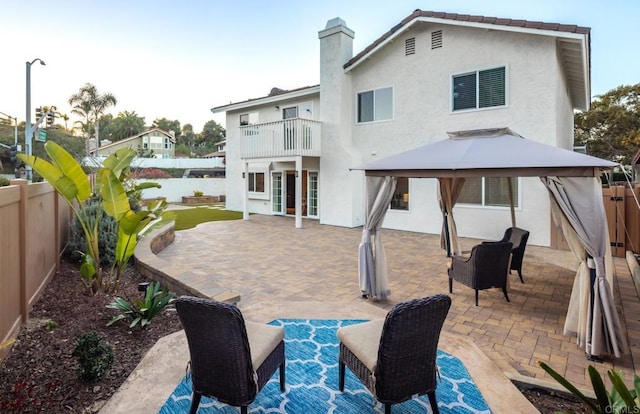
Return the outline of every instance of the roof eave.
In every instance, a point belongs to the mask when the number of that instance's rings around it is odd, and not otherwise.
[[[283,101],[283,100],[299,98],[310,95],[319,94],[320,90],[320,85],[316,85],[310,87],[283,93],[271,96],[268,96],[230,104],[211,108],[211,113],[220,113],[254,107]]]

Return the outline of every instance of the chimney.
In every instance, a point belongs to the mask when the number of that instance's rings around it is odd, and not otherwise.
[[[330,125],[327,130],[323,125],[323,143],[326,135],[331,136],[336,140],[341,134],[340,129],[346,126],[351,117],[351,76],[344,73],[344,64],[352,58],[354,33],[341,18],[334,18],[328,21],[324,30],[319,31],[318,35],[320,42],[320,120],[335,125],[339,130],[334,130]]]
[[[328,21],[324,30],[321,30],[318,34],[320,41],[321,75],[322,78],[322,70],[326,64],[331,64],[342,67],[353,55],[353,40],[355,33],[347,27],[345,22],[341,18],[337,17]]]

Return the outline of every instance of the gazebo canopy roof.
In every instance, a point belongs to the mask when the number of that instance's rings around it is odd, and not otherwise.
[[[616,163],[595,157],[525,139],[507,128],[497,128],[449,133],[449,138],[394,155],[366,163],[354,170],[365,170],[366,175],[372,176],[420,177],[424,178],[439,177],[470,177],[483,176],[487,177],[532,176],[599,176],[602,169],[612,169]]]

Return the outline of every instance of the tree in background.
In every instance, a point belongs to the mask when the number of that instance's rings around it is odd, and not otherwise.
[[[169,132],[173,131],[176,139],[179,139],[181,132],[180,122],[177,120],[169,120],[166,118],[159,118],[154,120],[152,125],[154,128],[158,128],[164,131]]]
[[[112,114],[108,113],[100,116],[97,125],[100,132],[101,140],[106,140],[104,139],[112,140],[111,136],[113,131],[113,124],[114,118]]]
[[[587,145],[588,154],[624,164],[629,164],[634,155],[640,147],[640,84],[630,86],[622,85],[596,98],[588,111],[577,113],[575,117],[575,145]]]
[[[215,151],[215,145],[225,139],[225,134],[226,132],[224,128],[214,120],[210,120],[205,124],[201,133],[197,135],[193,151],[196,155],[201,156]]]
[[[211,120],[204,124],[203,130],[200,138],[201,142],[210,143],[214,145],[220,142],[225,139],[226,132],[224,128],[214,120]]]
[[[88,139],[93,131],[95,135],[96,145],[99,148],[99,119],[106,109],[117,104],[117,100],[113,94],[109,93],[100,94],[94,84],[87,83],[79,89],[79,91],[71,96],[68,101],[72,108],[72,113],[84,118],[83,129],[84,136]]]
[[[110,139],[113,141],[117,141],[137,135],[143,132],[145,129],[144,117],[139,116],[135,111],[130,112],[128,111],[124,111],[119,113],[117,117],[112,121]]]

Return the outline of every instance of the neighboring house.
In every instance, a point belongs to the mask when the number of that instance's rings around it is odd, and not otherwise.
[[[218,143],[214,145],[216,150],[214,152],[203,155],[199,158],[220,158],[224,159],[225,155],[226,147],[226,140],[223,140]]]
[[[578,26],[423,11],[417,10],[354,57],[352,50],[354,32],[339,18],[330,20],[320,33],[320,85],[286,91],[274,88],[268,96],[212,108],[213,113],[226,112],[227,144],[226,152],[227,208],[255,213],[296,216],[296,227],[301,227],[302,217],[317,218],[324,224],[353,227],[363,225],[365,180],[362,171],[349,170],[366,162],[447,138],[447,132],[486,128],[507,127],[528,139],[568,149],[573,148],[573,111],[588,109],[590,102],[590,29]],[[510,223],[508,188],[503,178],[479,178],[468,180],[456,207],[456,220],[460,236],[498,240]],[[400,178],[383,227],[439,234],[442,224],[442,216],[436,199],[436,179],[404,179]],[[550,246],[552,227],[547,191],[537,178],[519,178],[515,186],[517,225],[531,231],[530,243]]]
[[[97,155],[102,156],[107,156],[121,148],[130,148],[147,157],[150,153],[155,158],[175,158],[175,146],[176,140],[173,131],[167,132],[158,128],[152,128],[137,135],[111,143],[103,139]]]

